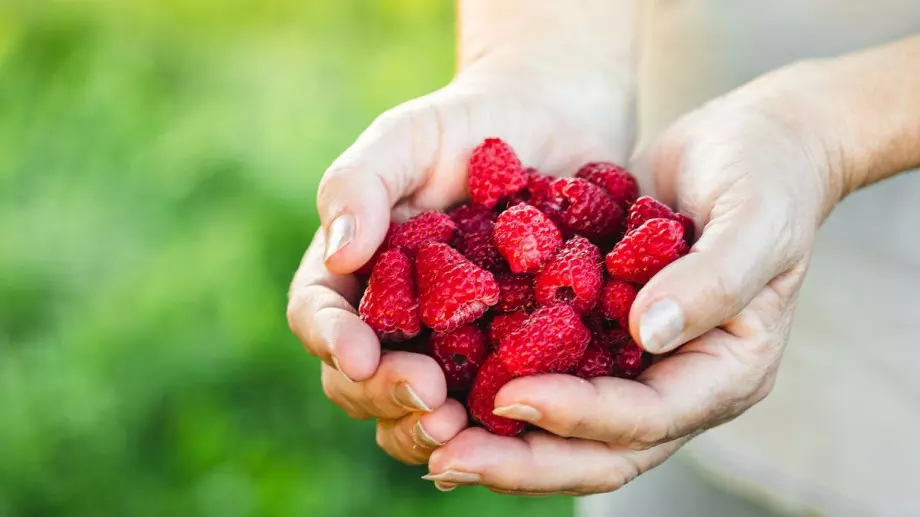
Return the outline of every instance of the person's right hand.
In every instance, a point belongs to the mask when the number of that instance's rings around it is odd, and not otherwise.
[[[466,198],[466,162],[472,149],[487,137],[501,137],[517,151],[524,164],[549,174],[571,174],[584,162],[603,160],[625,162],[633,141],[633,97],[630,81],[611,81],[593,72],[560,78],[547,62],[528,67],[475,63],[447,87],[383,113],[325,173],[316,196],[322,225],[306,253],[291,286],[287,316],[291,328],[310,352],[322,360],[322,382],[326,395],[354,418],[378,418],[377,442],[384,450],[402,462],[424,464],[432,451],[468,426],[466,412],[459,402],[448,399],[444,376],[433,358],[405,352],[383,352],[374,333],[355,313],[361,287],[352,273],[368,260],[385,237],[391,216],[399,221],[421,210],[446,209]]]

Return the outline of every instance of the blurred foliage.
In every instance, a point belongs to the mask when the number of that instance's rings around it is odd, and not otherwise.
[[[287,330],[284,314],[288,281],[317,224],[313,196],[322,169],[384,108],[443,85],[453,72],[452,2],[423,0],[82,0],[6,0],[0,4],[0,437],[0,516],[406,516],[497,516],[520,510],[533,517],[570,514],[570,500],[509,498],[471,488],[442,495],[418,478],[425,469],[400,466],[375,448],[373,423],[352,421],[322,397],[317,366]]]

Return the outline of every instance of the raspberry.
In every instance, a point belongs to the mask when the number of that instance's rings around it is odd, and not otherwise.
[[[625,169],[611,162],[593,162],[585,165],[576,173],[576,177],[584,179],[606,190],[611,197],[617,202],[622,209],[626,210],[637,200],[639,190],[636,179]]]
[[[505,260],[498,251],[493,242],[491,232],[476,232],[459,235],[455,242],[456,248],[460,252],[476,265],[488,271],[495,273],[503,272],[508,270],[508,266]]]
[[[390,247],[395,248],[400,248],[409,256],[414,258],[420,246],[425,243],[430,242],[451,243],[457,228],[452,219],[444,213],[431,211],[418,214],[396,228],[390,240]]]
[[[522,326],[524,322],[528,317],[527,312],[511,312],[495,315],[489,327],[489,337],[494,349],[498,350],[501,342],[508,334]]]
[[[561,303],[571,305],[578,313],[586,313],[593,309],[597,302],[603,283],[603,273],[600,253],[597,247],[584,238],[577,236],[569,240],[546,265],[536,277],[534,291],[537,302],[545,306]]]
[[[536,169],[528,169],[527,184],[527,192],[531,197],[536,196],[545,195],[549,190],[552,183],[556,178],[555,177],[539,173]]]
[[[484,205],[466,204],[455,209],[448,214],[454,222],[460,234],[465,234],[483,232],[491,232],[497,215]]]
[[[476,325],[464,325],[451,332],[434,334],[430,342],[429,353],[441,367],[446,377],[448,390],[452,391],[465,390],[470,387],[475,376],[489,352],[489,345],[483,332]]]
[[[631,307],[638,293],[638,289],[633,284],[616,279],[612,279],[606,284],[601,292],[600,299],[600,306],[603,313],[606,318],[616,321],[623,329],[629,329],[629,322],[628,318]]]
[[[494,414],[495,404],[495,398],[499,390],[515,377],[506,369],[496,354],[487,357],[475,378],[467,400],[467,405],[474,420],[482,425],[493,434],[504,436],[515,436],[523,432],[527,426],[526,422],[501,417]]]
[[[421,319],[428,327],[440,332],[447,332],[474,321],[484,314],[489,307],[497,303],[499,299],[499,290],[492,274],[480,268],[464,257],[457,251],[442,243],[427,242],[419,248],[416,264],[419,294],[419,314]]]
[[[553,181],[548,192],[537,205],[565,229],[584,236],[594,241],[604,242],[616,238],[622,233],[625,220],[625,213],[609,194],[600,187],[580,178],[560,178]]]
[[[640,284],[645,284],[662,269],[688,252],[689,247],[684,240],[684,230],[679,222],[667,219],[651,219],[626,235],[606,257],[606,268],[613,278]]]
[[[553,222],[533,206],[521,204],[504,211],[497,219],[493,233],[493,242],[509,264],[511,271],[518,273],[536,273],[544,263],[551,259],[562,242],[561,234]]]
[[[527,186],[519,192],[509,197],[506,204],[505,209],[521,203],[533,204],[534,200],[544,197],[549,188],[549,186],[555,178],[550,176],[539,173],[535,168],[526,168],[524,172],[527,182]]]
[[[495,276],[500,290],[500,298],[494,309],[500,312],[531,311],[536,305],[533,288],[534,280],[530,275],[522,274],[503,274]]]
[[[607,319],[599,309],[596,309],[582,318],[586,326],[591,332],[597,342],[606,346],[612,350],[616,350],[630,341],[631,337],[627,329],[623,328],[615,321]]]
[[[382,253],[390,248],[390,241],[395,230],[399,226],[395,223],[391,221],[386,235],[383,241],[374,254],[362,267],[355,271],[354,275],[365,276],[369,276],[372,272],[374,266]]]
[[[473,150],[469,163],[469,185],[470,197],[473,202],[491,208],[495,207],[501,199],[517,193],[526,186],[527,181],[521,162],[511,147],[501,139],[495,138],[489,138]]]
[[[627,218],[626,231],[628,233],[634,230],[650,219],[661,218],[673,220],[680,222],[684,230],[684,238],[687,243],[692,243],[694,238],[694,223],[689,217],[683,214],[674,212],[667,206],[648,196],[643,196],[637,200],[629,210]]]
[[[604,376],[612,376],[615,364],[613,354],[608,347],[594,340],[589,345],[579,363],[576,370],[575,375],[584,379],[589,379]]]
[[[386,350],[407,352],[428,355],[429,351],[431,335],[431,330],[424,327],[423,326],[421,332],[416,336],[408,340],[399,342],[387,342],[383,344]]]
[[[513,331],[502,339],[498,354],[508,371],[516,375],[531,375],[541,373],[561,373],[575,367],[583,355],[591,337],[591,333],[583,324],[574,310],[569,305],[557,305],[538,309],[528,317],[521,327]]]
[[[398,250],[389,250],[382,253],[373,270],[366,290],[359,304],[359,312],[362,318],[377,334],[381,341],[402,341],[418,335],[421,330],[418,312],[419,302],[416,292],[411,259]]]
[[[614,363],[613,376],[628,379],[634,379],[640,375],[648,365],[650,361],[649,355],[631,339],[627,344],[614,351]]]

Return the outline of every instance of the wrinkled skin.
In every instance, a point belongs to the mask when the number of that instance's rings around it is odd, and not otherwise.
[[[631,334],[650,352],[666,355],[634,381],[604,377],[587,381],[564,375],[548,375],[511,381],[496,397],[497,414],[530,422],[543,429],[517,438],[498,437],[468,426],[461,406],[446,397],[443,377],[431,359],[407,353],[381,353],[375,338],[353,312],[359,287],[349,273],[369,257],[386,232],[386,213],[394,204],[396,214],[447,206],[463,198],[463,155],[486,136],[500,136],[521,152],[524,163],[554,173],[571,172],[589,160],[621,160],[631,140],[626,108],[615,112],[608,121],[591,125],[579,107],[503,96],[512,81],[471,80],[384,114],[327,173],[319,193],[320,212],[327,229],[334,216],[351,210],[359,221],[354,239],[327,259],[323,268],[323,234],[312,244],[294,281],[288,317],[292,327],[310,351],[324,360],[323,384],[329,397],[355,418],[379,418],[378,442],[390,455],[410,463],[429,462],[430,478],[441,490],[476,483],[498,492],[530,495],[599,493],[613,490],[668,458],[697,433],[735,418],[770,393],[787,339],[798,291],[806,271],[816,229],[847,189],[836,176],[833,146],[815,129],[822,121],[795,115],[804,113],[794,100],[773,93],[794,90],[801,71],[795,66],[770,75],[693,112],[666,131],[632,165],[645,190],[693,218],[700,236],[689,255],[670,265],[641,290],[630,314]],[[412,387],[417,411],[408,410],[401,381]]]

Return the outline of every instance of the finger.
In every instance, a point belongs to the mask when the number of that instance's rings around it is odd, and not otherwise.
[[[379,420],[377,427],[377,443],[383,450],[396,459],[407,464],[417,465],[426,463],[431,453],[467,427],[467,414],[465,408],[456,400],[448,399],[444,405],[430,413],[413,413],[396,420]]]
[[[785,203],[762,199],[743,203],[715,214],[688,255],[665,268],[642,288],[630,312],[631,333],[648,352],[666,353],[737,315],[769,281],[791,266],[795,258],[790,235],[797,233],[789,214],[793,212]]]
[[[801,180],[812,163],[795,142],[790,141],[774,122],[741,106],[728,125],[711,126],[704,110],[686,117],[672,126],[632,163],[639,174],[653,179],[660,199],[687,212],[703,233],[689,254],[663,270],[642,289],[630,313],[631,332],[645,349],[654,353],[664,353],[721,324],[740,312],[770,280],[794,267],[802,261],[820,217],[812,203],[796,203],[797,199],[817,199],[811,182]],[[746,136],[757,134],[779,147],[780,153],[759,153]]]
[[[463,430],[459,435],[432,454],[429,463],[430,474],[424,477],[435,482],[454,484],[480,484],[492,490],[505,492],[591,494],[616,490],[642,473],[658,465],[681,447],[686,440],[665,444],[647,451],[637,451],[593,441],[568,439],[537,431],[529,433],[518,439],[493,435],[480,428]]]
[[[352,408],[349,414],[356,418],[370,418],[397,419],[413,412],[429,412],[443,405],[447,397],[446,383],[443,373],[437,363],[431,357],[407,352],[388,352],[382,355],[378,369],[369,379],[361,382],[353,382],[331,367],[323,364],[322,379],[324,391],[331,400],[344,408]]]
[[[358,317],[354,308],[360,287],[354,276],[332,274],[324,266],[322,256],[324,244],[322,231],[318,231],[316,236],[306,252],[291,286],[287,311],[289,326],[310,353],[341,370],[350,379],[357,381],[368,379],[377,368],[380,352],[379,342],[374,332]]]
[[[598,378],[588,381],[565,375],[551,375],[517,379],[504,386],[496,396],[496,414],[531,423],[557,435],[619,444],[634,449],[646,449],[700,432],[730,420],[764,397],[772,387],[776,366],[781,356],[784,336],[774,328],[785,328],[791,318],[791,308],[787,307],[773,289],[764,289],[747,309],[720,329],[712,330],[654,364],[635,381],[612,378]]]
[[[382,115],[326,170],[318,190],[317,201],[320,218],[328,236],[324,257],[328,268],[335,273],[350,273],[364,264],[382,242],[387,232],[391,208],[421,184],[435,159],[439,143],[438,116],[432,109],[414,109],[409,104]]]

